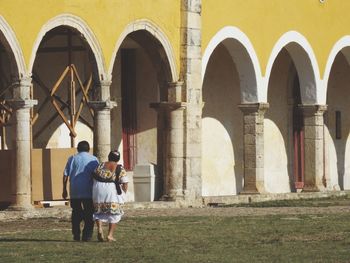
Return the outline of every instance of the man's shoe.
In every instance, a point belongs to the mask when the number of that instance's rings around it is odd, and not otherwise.
[[[92,238],[90,237],[82,237],[82,241],[84,242],[88,242],[91,241]]]
[[[74,241],[80,241],[80,237],[78,236],[79,237],[75,236],[73,238]]]

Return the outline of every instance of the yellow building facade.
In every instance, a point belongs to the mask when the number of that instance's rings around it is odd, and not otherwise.
[[[350,6],[347,0],[244,1],[182,0],[81,0],[59,1],[4,0],[0,2],[0,62],[1,164],[0,176],[2,183],[1,202],[10,203],[13,208],[27,208],[35,201],[60,199],[62,172],[67,158],[80,139],[89,141],[99,159],[104,161],[110,149],[120,149],[124,164],[133,180],[129,201],[140,201],[138,180],[145,171],[151,180],[152,195],[148,201],[161,200],[172,200],[191,203],[200,202],[202,197],[265,193],[286,193],[302,191],[336,191],[350,188],[350,167],[347,144],[350,125],[346,117],[349,111],[347,89],[350,51],[349,18],[346,13]]]

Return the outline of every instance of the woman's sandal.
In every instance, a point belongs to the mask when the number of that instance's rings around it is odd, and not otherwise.
[[[99,242],[101,242],[106,241],[104,239],[103,232],[98,232],[97,238]]]

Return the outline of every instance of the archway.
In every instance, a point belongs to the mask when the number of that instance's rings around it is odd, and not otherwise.
[[[243,165],[243,117],[238,105],[242,103],[257,102],[259,95],[257,87],[258,84],[257,73],[260,78],[260,70],[254,50],[248,39],[242,32],[235,28],[231,27],[226,27],[217,33],[209,43],[203,57],[203,98],[204,104],[202,116],[202,196],[237,195],[243,188],[243,179],[244,174]]]
[[[89,106],[88,101],[93,100],[98,91],[100,80],[100,71],[94,52],[90,46],[88,40],[83,33],[78,31],[76,27],[64,25],[58,25],[50,30],[46,29],[56,23],[56,19],[52,21],[40,33],[38,39],[39,44],[34,47],[35,52],[32,67],[32,97],[38,101],[38,105],[32,111],[32,142],[33,146],[32,157],[32,197],[33,201],[44,200],[61,199],[61,177],[67,158],[75,152],[75,148],[79,141],[87,139],[92,149],[93,139],[94,112]]]
[[[24,76],[26,72],[24,60],[21,49],[13,31],[9,25],[1,15],[0,17],[0,180],[1,184],[0,193],[0,206],[7,206],[11,201],[12,192],[11,191],[14,179],[12,163],[14,154],[11,154],[15,148],[13,144],[15,129],[14,125],[13,110],[8,102],[9,100],[13,99],[13,90],[20,78]]]
[[[135,31],[127,27],[121,38],[116,45],[117,49],[112,68],[112,76],[111,97],[116,99],[118,107],[112,110],[112,128],[111,133],[112,143],[112,147],[121,151],[125,168],[132,174],[141,166],[147,166],[154,174],[156,182],[155,200],[159,199],[163,193],[164,175],[164,155],[166,146],[163,129],[165,113],[160,109],[152,109],[149,104],[159,103],[168,99],[168,87],[174,80],[177,75],[173,67],[174,59],[170,51],[168,42],[160,31],[154,30],[146,30],[153,28],[151,24],[145,21],[141,21],[151,26],[138,28],[138,26],[134,27]],[[135,192],[135,200],[138,201],[136,196]]]
[[[300,190],[304,187],[304,130],[303,115],[301,107],[302,104],[316,104],[318,95],[316,79],[317,69],[312,51],[305,39],[295,32],[291,32],[285,34],[278,42],[273,51],[267,68],[268,90],[268,101],[271,106],[265,116],[264,130],[265,148],[265,163],[270,165],[265,165],[265,186],[267,191],[276,193]]]
[[[350,101],[347,95],[349,93],[348,84],[350,81],[349,75],[350,69],[349,63],[350,55],[349,37],[340,40],[335,46],[332,51],[328,63],[330,69],[326,71],[324,79],[327,86],[327,103],[328,107],[325,116],[325,157],[326,167],[325,171],[327,183],[327,188],[331,190],[345,190],[350,189],[350,162],[348,161],[350,153],[349,143],[350,127],[350,122],[346,117],[349,113],[349,105]],[[337,52],[335,56],[331,55]]]

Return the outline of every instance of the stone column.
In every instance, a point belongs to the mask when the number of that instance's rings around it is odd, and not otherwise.
[[[158,123],[162,127],[161,131],[158,126],[158,132],[163,132],[164,134],[160,136],[163,142],[162,151],[164,154],[163,161],[164,159],[164,194],[162,199],[176,201],[184,199],[184,179],[185,153],[184,130],[185,125],[184,120],[184,111],[186,108],[186,103],[181,102],[183,94],[182,89],[183,82],[177,82],[175,83],[170,83],[168,90],[168,102],[154,103],[150,105],[158,111],[158,120],[162,119],[164,123]]]
[[[243,112],[243,124],[244,128],[243,132],[244,160],[244,186],[243,190],[240,194],[256,194],[265,192],[264,181],[264,115],[269,106],[269,103],[248,103],[239,105],[240,110]]]
[[[30,95],[31,77],[27,77],[21,79],[15,86],[13,93],[13,100],[8,101],[14,112],[15,121],[14,162],[14,168],[11,181],[12,183],[12,200],[9,209],[20,210],[32,209],[31,198],[31,130],[30,109],[37,104],[37,100],[31,100]]]
[[[184,180],[184,191],[185,199],[191,203],[201,200],[202,192],[202,173],[201,169],[202,155],[201,143],[202,133],[202,110],[203,104],[202,100],[201,51],[201,0],[182,0],[181,11],[181,65],[180,78],[184,81],[183,90],[183,98],[186,103],[185,118],[185,157]]]
[[[323,115],[327,108],[327,105],[300,105],[301,110],[302,108],[304,119],[304,160],[305,164],[304,177],[305,179],[303,191],[317,191],[326,190],[323,184],[324,168],[324,122]]]
[[[110,100],[110,89],[111,81],[101,81],[100,85],[100,89],[97,101],[90,101],[89,104],[94,110],[94,140],[93,151],[95,156],[101,161],[107,161],[109,153],[111,149],[111,109],[117,106],[116,102]]]

